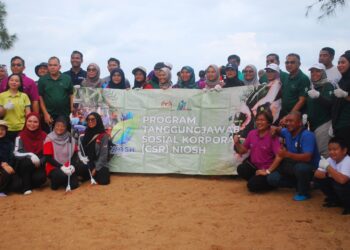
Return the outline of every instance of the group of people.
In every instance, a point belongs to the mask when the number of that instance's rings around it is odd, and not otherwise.
[[[1,152],[0,183],[0,192],[21,192],[29,194],[33,188],[40,186],[49,178],[52,190],[70,184],[71,189],[79,186],[79,180],[92,179],[100,184],[109,184],[108,157],[108,136],[98,113],[90,113],[86,118],[87,130],[82,138],[73,138],[70,132],[70,115],[73,111],[73,89],[81,87],[119,89],[166,89],[173,88],[196,89],[214,89],[219,91],[223,88],[246,86],[266,90],[264,96],[273,95],[271,107],[254,103],[252,120],[255,129],[251,130],[243,144],[238,136],[234,136],[235,149],[240,155],[250,151],[249,157],[238,168],[238,174],[248,180],[248,189],[254,192],[285,186],[295,186],[297,190],[294,200],[307,200],[310,196],[310,182],[314,180],[315,185],[319,185],[327,197],[326,205],[331,206],[340,204],[345,207],[344,213],[350,213],[349,195],[350,177],[347,151],[350,141],[350,98],[348,94],[350,87],[350,51],[346,51],[340,56],[337,66],[333,65],[335,50],[326,46],[320,50],[318,62],[309,68],[310,78],[300,70],[301,60],[299,54],[291,53],[286,56],[285,66],[288,73],[281,70],[279,56],[273,53],[266,55],[266,68],[258,72],[255,66],[250,64],[240,71],[240,56],[230,55],[225,66],[209,65],[206,70],[199,72],[200,79],[196,81],[194,69],[189,66],[181,67],[176,84],[172,83],[172,63],[158,62],[150,73],[141,65],[133,69],[134,81],[133,87],[125,75],[117,58],[109,58],[107,65],[110,75],[104,78],[100,78],[100,67],[94,63],[88,64],[86,71],[82,69],[83,53],[74,50],[71,55],[71,69],[62,73],[59,57],[50,57],[47,63],[41,63],[35,67],[35,72],[39,78],[36,82],[25,75],[25,61],[17,55],[11,59],[11,75],[7,75],[6,65],[0,65],[0,148]],[[279,115],[277,120],[273,114],[278,110]],[[273,105],[278,98],[281,105]]]

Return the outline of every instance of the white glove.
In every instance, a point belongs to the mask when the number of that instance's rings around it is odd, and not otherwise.
[[[339,88],[338,88],[334,90],[334,95],[339,98],[346,98],[348,96],[348,92],[345,91]]]
[[[222,88],[218,83],[214,88],[215,90],[219,92],[220,90],[221,92]]]
[[[310,98],[315,99],[319,97],[320,96],[320,92],[314,89],[312,89],[308,91],[308,94]]]
[[[75,90],[76,89],[78,89],[82,86],[78,85],[74,85]]]
[[[71,165],[67,167],[69,169],[70,173],[71,176],[75,171],[75,167],[72,165]]]
[[[326,172],[328,167],[330,166],[329,162],[322,156],[319,163],[319,169],[322,171]]]
[[[89,161],[88,157],[87,156],[83,156],[79,150],[78,154],[79,160],[85,165],[87,165]]]
[[[37,155],[33,154],[31,154],[30,159],[35,166],[38,167],[40,166],[40,160]]]
[[[63,173],[68,176],[69,175],[71,175],[71,171],[70,170],[68,165],[68,167],[64,166],[61,166],[60,168]]]
[[[6,110],[10,110],[14,109],[14,104],[10,101],[4,105],[4,107]]]

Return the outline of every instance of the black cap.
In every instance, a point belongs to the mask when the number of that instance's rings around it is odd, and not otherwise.
[[[38,75],[38,71],[40,67],[46,67],[47,68],[48,67],[48,63],[44,62],[41,63],[35,67],[35,72],[38,77],[41,77]]]
[[[233,69],[233,70],[237,71],[238,69],[236,65],[234,64],[229,63],[225,66],[225,70]]]
[[[161,69],[162,68],[166,67],[167,66],[163,63],[165,62],[159,62],[155,64],[154,69],[157,70]]]

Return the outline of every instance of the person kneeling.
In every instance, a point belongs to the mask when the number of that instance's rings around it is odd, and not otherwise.
[[[347,155],[348,149],[344,140],[339,138],[331,138],[328,144],[329,157],[328,159],[322,158],[319,164],[319,168],[315,171],[315,182],[319,183],[321,191],[325,194],[326,197],[324,207],[332,207],[343,206],[344,208],[343,215],[350,214],[350,157]]]
[[[250,150],[250,155],[249,160],[246,161],[237,168],[238,175],[248,181],[247,186],[251,192],[256,192],[268,190],[272,188],[267,182],[267,175],[278,166],[280,159],[276,157],[277,153],[280,149],[280,145],[279,138],[271,136],[270,128],[273,118],[271,112],[270,112],[261,108],[256,117],[256,125],[257,129],[250,131],[243,145],[239,143],[239,139],[237,135],[234,136],[234,143],[236,151],[240,154],[244,154]]]
[[[74,139],[67,130],[68,122],[63,116],[57,118],[54,122],[54,127],[52,132],[48,134],[44,143],[44,147],[43,151],[46,159],[46,175],[50,178],[51,182],[51,189],[56,190],[61,186],[68,186],[68,180],[70,180],[69,184],[72,190],[79,186],[77,175],[75,173],[75,167],[71,163],[75,157],[75,153],[77,150]]]
[[[16,137],[14,154],[16,159],[16,171],[21,179],[22,183],[21,191],[26,195],[33,193],[31,192],[32,188],[36,188],[41,186],[47,181],[44,167],[43,146],[44,141],[47,135],[41,128],[40,123],[40,118],[39,114],[34,112],[27,115],[25,124],[24,129],[20,132],[17,138]]]
[[[110,183],[110,176],[109,169],[107,165],[108,159],[108,146],[109,136],[106,132],[100,115],[96,112],[92,112],[87,116],[86,120],[87,124],[87,128],[84,135],[79,138],[79,150],[78,154],[80,161],[77,166],[77,175],[82,177],[84,181],[93,177],[98,184],[102,185],[106,185]]]
[[[279,158],[283,159],[276,170],[267,177],[267,180],[269,184],[275,187],[294,187],[296,184],[296,190],[297,192],[293,199],[296,201],[303,201],[310,198],[310,184],[311,180],[320,160],[320,156],[317,147],[315,136],[314,134],[303,127],[301,114],[297,111],[293,111],[287,115],[285,119],[287,128],[279,128],[276,130],[280,132],[281,137],[285,140],[285,147],[282,147],[278,154]]]

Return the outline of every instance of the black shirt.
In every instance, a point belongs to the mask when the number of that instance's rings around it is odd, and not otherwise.
[[[66,74],[70,76],[71,78],[71,82],[72,80],[73,85],[81,85],[82,81],[87,77],[87,72],[80,68],[80,70],[77,74],[71,69],[68,71],[64,72],[64,74]]]

